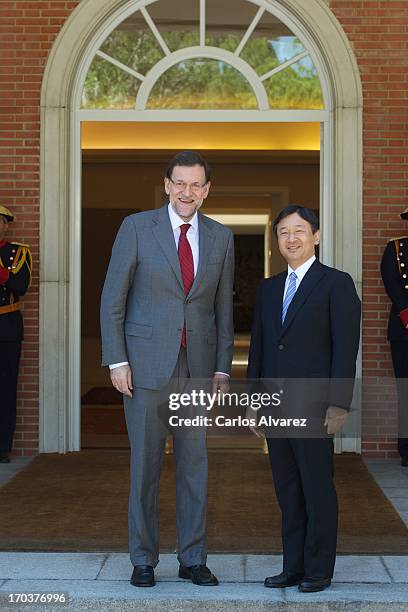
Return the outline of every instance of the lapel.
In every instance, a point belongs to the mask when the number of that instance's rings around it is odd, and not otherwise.
[[[305,302],[316,285],[326,273],[323,265],[317,260],[315,260],[300,284],[288,309],[283,326],[281,326],[280,335],[281,336],[285,333],[291,324],[300,308]],[[283,291],[282,291],[280,307],[280,316],[281,318],[283,295]],[[286,280],[286,275],[284,281]]]
[[[192,286],[190,291],[189,296],[199,287],[205,272],[210,254],[212,250],[215,237],[211,229],[208,219],[199,212],[198,213],[199,239],[199,259],[197,272]]]
[[[179,283],[184,295],[184,290],[183,285],[179,261],[173,231],[167,209],[167,204],[158,210],[156,215],[153,220],[152,232],[159,246],[163,252]]]
[[[276,331],[277,337],[281,336],[282,324],[281,325],[283,298],[285,283],[287,275],[287,272],[283,272],[275,277],[275,281],[276,285],[271,292],[272,306],[271,312],[273,313],[274,323]]]

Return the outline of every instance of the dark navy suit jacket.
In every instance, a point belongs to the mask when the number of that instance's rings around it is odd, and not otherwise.
[[[361,303],[350,275],[322,264],[316,260],[303,278],[290,305],[283,326],[281,320],[284,287],[287,275],[286,271],[271,278],[263,280],[258,289],[248,365],[248,378],[255,380],[264,379],[318,379],[323,382],[325,396],[323,406],[334,405],[349,409],[352,399],[360,332]]]

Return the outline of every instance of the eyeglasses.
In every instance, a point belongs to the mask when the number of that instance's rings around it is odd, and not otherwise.
[[[186,190],[188,186],[192,192],[199,192],[203,190],[207,184],[207,182],[202,185],[200,183],[196,183],[188,184],[186,182],[179,180],[174,181],[174,180],[169,177],[168,177],[170,182],[173,184],[176,189],[176,190],[180,192]]]

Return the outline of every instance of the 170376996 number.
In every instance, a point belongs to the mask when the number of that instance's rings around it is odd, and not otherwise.
[[[37,603],[46,604],[67,604],[69,600],[68,593],[63,592],[49,593],[40,592],[32,593],[26,593],[22,592],[20,593],[9,593],[7,596],[8,603],[23,604]]]

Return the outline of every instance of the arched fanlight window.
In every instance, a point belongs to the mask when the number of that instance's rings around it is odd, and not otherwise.
[[[323,95],[317,70],[308,51],[299,39],[283,22],[259,4],[246,0],[155,0],[129,16],[110,33],[97,51],[86,76],[82,99],[83,109],[237,109],[245,110],[292,109],[324,109]]]
[[[239,71],[224,62],[211,59],[200,58],[183,61],[168,70],[157,80],[152,89],[147,104],[146,109],[258,109],[256,97],[249,83]]]

